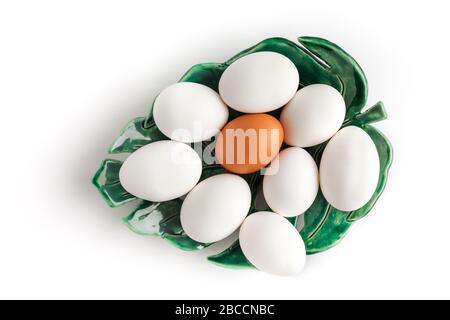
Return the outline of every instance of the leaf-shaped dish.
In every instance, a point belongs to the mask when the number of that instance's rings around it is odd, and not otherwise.
[[[366,78],[361,68],[351,56],[339,47],[325,39],[310,37],[299,37],[299,41],[302,46],[283,38],[269,38],[248,49],[241,52],[224,63],[207,63],[195,65],[184,74],[179,82],[196,82],[207,86],[216,91],[221,75],[229,65],[238,59],[251,53],[265,51],[277,52],[286,56],[295,64],[301,76],[299,87],[319,83],[331,85],[343,95],[347,109],[345,120],[342,126],[357,125],[367,132],[376,145],[380,160],[380,174],[378,186],[371,200],[361,209],[350,212],[343,212],[331,207],[320,192],[312,205],[304,215],[304,226],[300,232],[304,240],[308,254],[324,251],[336,245],[345,235],[352,223],[367,215],[383,191],[392,159],[392,147],[386,138],[376,129],[368,124],[387,118],[382,102],[377,104],[363,113],[360,113],[366,102],[368,90]],[[160,203],[152,203],[144,200],[123,220],[130,229],[141,235],[154,235],[162,237],[181,249],[188,250],[201,249],[209,245],[199,243],[187,237],[181,227],[179,216],[182,198]],[[158,129],[153,120],[152,107],[147,118],[137,118],[128,123],[122,130],[119,136],[109,149],[109,154],[130,153],[151,142],[168,139]],[[115,207],[136,199],[122,188],[118,179],[118,174],[122,161],[105,159],[93,179],[94,184],[110,206]],[[208,258],[211,262],[224,266],[240,268],[252,267],[241,251],[238,240],[231,247],[220,253]],[[254,204],[262,180],[258,173],[251,175],[241,175],[250,183]],[[209,165],[205,163],[201,179],[227,171],[219,165]],[[327,142],[307,150],[319,164],[324,147]],[[242,114],[230,108],[230,119]],[[253,203],[249,213],[257,211]],[[272,115],[279,116],[280,110],[275,110]],[[289,219],[295,226],[297,219]]]

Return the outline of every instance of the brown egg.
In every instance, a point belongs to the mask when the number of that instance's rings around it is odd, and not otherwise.
[[[232,172],[242,174],[253,173],[268,165],[271,161],[278,153],[282,144],[284,136],[283,128],[280,122],[273,116],[266,114],[246,114],[238,117],[227,124],[222,130],[218,137],[215,149],[215,154],[218,161],[223,167]]]

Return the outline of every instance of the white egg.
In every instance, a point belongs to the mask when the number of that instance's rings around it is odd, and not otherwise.
[[[180,82],[172,85],[163,90],[155,100],[153,108],[153,115],[155,123],[162,133],[173,140],[190,143],[207,140],[216,135],[228,120],[228,108],[215,91],[204,85],[187,82]]]
[[[334,88],[330,86],[322,84],[314,84],[305,87],[299,90],[294,97],[283,109],[280,119],[284,129],[284,142],[292,146],[303,147],[310,147],[324,142],[333,136],[339,129],[344,121],[346,109],[345,102],[341,94]]]
[[[142,147],[130,155],[124,162],[119,172],[119,176],[120,182],[125,190],[137,197],[145,200],[159,202],[165,201],[177,198],[189,192],[196,184],[200,178],[202,170],[202,165],[201,160],[197,153],[189,146],[183,143],[174,141],[158,141]]]
[[[268,174],[264,176],[263,185],[263,191],[266,202],[273,211],[286,217],[298,216],[306,211],[313,203],[319,188],[319,175],[317,165],[309,153],[303,149],[296,147],[292,147],[282,150],[277,157],[272,162],[267,171]]]
[[[304,267],[306,256],[305,246],[299,233],[295,227],[285,218],[273,212],[257,212],[248,216],[242,224],[239,235],[239,242],[242,250],[246,258],[258,269],[271,274],[278,275],[292,275],[300,272]]]
[[[219,91],[222,98],[230,107],[236,110],[247,113],[261,113],[271,111],[279,108],[286,104],[294,95],[298,88],[299,82],[299,75],[296,67],[290,59],[283,55],[273,52],[257,52],[245,56],[237,60],[230,65],[221,76],[219,83]]]
[[[180,217],[183,229],[190,238],[202,243],[212,243],[223,239],[230,235],[237,230],[248,213],[251,201],[251,192],[248,184],[242,177],[231,174],[220,174],[208,178],[199,183],[186,197],[182,205]]]
[[[320,185],[324,196],[329,203],[334,207],[342,211],[351,211],[359,209],[367,203],[374,193],[378,183],[380,167],[379,159],[376,147],[369,135],[359,127],[352,126],[348,126],[337,132],[329,142],[325,148],[321,159],[320,168]]]

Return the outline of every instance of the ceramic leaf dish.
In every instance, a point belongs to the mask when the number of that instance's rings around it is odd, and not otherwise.
[[[320,190],[313,204],[304,214],[304,219],[300,234],[304,241],[307,254],[319,253],[335,246],[346,234],[352,224],[368,214],[384,190],[392,160],[392,146],[384,135],[370,124],[387,118],[382,101],[362,112],[367,100],[368,90],[367,80],[360,66],[350,55],[333,43],[324,39],[312,37],[299,37],[300,45],[283,38],[273,38],[267,39],[250,48],[239,53],[224,63],[206,63],[195,65],[182,76],[179,82],[193,82],[205,85],[217,92],[220,77],[229,65],[243,56],[253,53],[267,51],[275,52],[284,55],[292,61],[301,75],[299,88],[318,83],[332,86],[340,92],[346,104],[346,114],[342,127],[357,126],[366,132],[373,141],[377,149],[380,162],[380,169],[378,183],[376,190],[369,202],[358,210],[347,212],[337,210],[328,203]],[[133,200],[140,200],[136,207],[122,220],[133,231],[141,235],[158,236],[184,250],[199,250],[211,244],[197,242],[188,237],[182,229],[180,220],[181,198],[163,202],[151,202],[138,199],[126,191],[121,185],[119,179],[119,171],[123,161],[105,158],[93,179],[94,184],[109,206],[117,207]],[[109,154],[130,153],[149,143],[162,140],[170,140],[155,125],[151,108],[148,117],[139,117],[127,123],[109,149]],[[237,241],[226,250],[208,258],[212,262],[223,266],[239,268],[252,266],[243,253]],[[257,211],[257,200],[262,182],[262,176],[258,173],[241,175],[249,184],[252,192],[252,205],[249,213],[265,210],[259,206]],[[209,165],[203,162],[202,180],[214,175],[228,172],[220,164]],[[318,164],[327,142],[306,149]],[[243,114],[230,108],[230,120]],[[269,113],[279,119],[280,109]],[[299,223],[296,218],[287,218],[294,226]],[[212,146],[204,144],[208,149]]]

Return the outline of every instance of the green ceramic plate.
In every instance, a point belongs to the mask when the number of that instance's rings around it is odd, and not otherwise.
[[[379,102],[364,112],[360,112],[366,103],[368,91],[367,80],[360,66],[351,56],[335,44],[324,39],[312,37],[299,37],[300,45],[283,38],[273,38],[267,39],[250,48],[239,53],[224,63],[206,63],[195,65],[182,76],[179,82],[194,82],[203,84],[217,91],[220,77],[226,68],[237,59],[251,53],[265,51],[277,52],[286,56],[295,64],[301,76],[300,88],[307,85],[319,83],[330,85],[340,91],[344,98],[347,110],[343,127],[350,125],[358,126],[368,133],[376,145],[380,160],[380,174],[377,188],[370,201],[363,207],[355,211],[343,212],[331,207],[320,192],[312,205],[304,215],[304,225],[300,232],[305,242],[307,253],[312,254],[324,251],[334,246],[345,236],[353,222],[357,221],[368,214],[384,190],[392,160],[392,146],[383,134],[369,124],[385,119],[386,115],[383,104]],[[136,208],[127,216],[123,218],[124,223],[133,231],[141,235],[158,235],[183,250],[198,250],[210,245],[196,242],[188,237],[182,229],[179,216],[182,200],[176,199],[167,202],[157,203],[140,200]],[[151,142],[168,139],[154,124],[151,108],[148,116],[134,119],[124,126],[119,136],[109,148],[109,154],[130,153]],[[113,208],[137,199],[124,190],[119,181],[118,174],[122,161],[106,158],[92,179],[94,184],[108,204]],[[243,255],[238,241],[224,251],[208,258],[211,262],[224,266],[238,268],[253,267]],[[260,174],[241,175],[249,182],[253,195],[253,204],[249,213],[255,212],[255,200],[262,181]],[[219,165],[209,165],[205,163],[201,179],[227,171]],[[307,149],[318,164],[327,142]],[[240,113],[230,109],[230,118],[238,117]],[[297,219],[290,218],[290,222],[296,226]],[[271,113],[278,118],[280,110]]]

